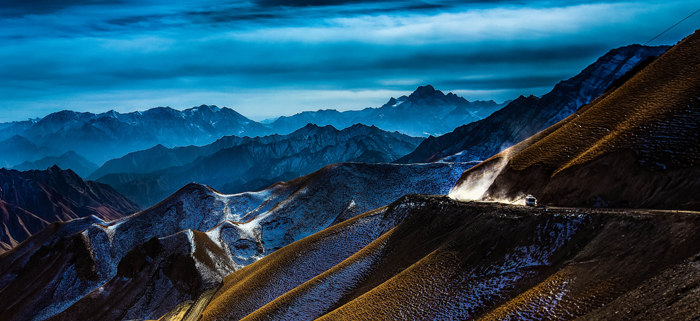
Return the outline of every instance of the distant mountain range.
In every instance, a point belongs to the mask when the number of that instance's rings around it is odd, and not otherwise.
[[[287,182],[278,183],[261,192],[223,195],[205,186],[191,183],[154,207],[114,222],[106,222],[95,217],[84,218],[61,224],[55,223],[12,250],[0,255],[0,313],[0,319],[107,320],[157,319],[180,303],[195,299],[206,290],[218,286],[225,276],[287,245],[331,226],[344,226],[343,222],[362,213],[382,206],[407,193],[446,194],[469,164],[438,164],[404,165],[348,163],[328,166],[312,174]],[[373,219],[361,219],[362,229],[345,230],[348,234],[336,240],[339,250],[350,253],[364,246],[366,235],[378,235],[387,228],[380,223],[381,211]]]
[[[42,171],[29,171],[21,172],[14,170],[0,169],[0,253],[10,249],[30,236],[40,231],[52,222],[63,222],[82,217],[92,216],[105,220],[114,220],[141,210],[137,205],[117,192],[108,185],[84,180],[70,170],[62,170],[55,166]]]
[[[329,126],[321,127],[309,124],[288,135],[273,135],[253,138],[232,136],[226,136],[211,144],[200,147],[190,146],[170,149],[160,145],[147,150],[131,153],[123,157],[109,161],[93,173],[90,178],[109,185],[145,207],[155,204],[189,182],[196,182],[209,185],[225,193],[230,193],[262,189],[278,181],[292,179],[313,172],[329,164],[347,162],[384,163],[390,162],[412,151],[424,139],[409,136],[395,132],[386,132],[376,127],[357,124],[342,130]]]
[[[277,134],[289,133],[308,123],[320,125],[331,125],[337,128],[345,128],[357,123],[376,126],[384,130],[396,131],[413,136],[441,135],[448,132],[461,125],[470,123],[488,116],[505,105],[491,101],[478,101],[470,102],[463,98],[452,93],[445,94],[429,85],[418,87],[410,96],[402,96],[397,99],[392,97],[386,104],[378,108],[367,108],[362,110],[339,112],[335,110],[321,110],[313,112],[304,112],[290,116],[279,117],[269,124]]]
[[[502,109],[481,120],[458,127],[454,131],[438,137],[429,137],[413,152],[396,161],[398,163],[417,163],[439,161],[477,161],[484,160],[564,119],[583,106],[591,102],[606,91],[609,87],[614,86],[615,80],[622,77],[639,64],[645,64],[646,59],[663,54],[670,47],[666,46],[652,47],[637,45],[632,45],[612,50],[600,58],[577,75],[556,85],[551,91],[540,98],[533,96],[526,97],[522,96],[511,102]]]
[[[69,151],[58,157],[54,156],[48,156],[33,162],[26,161],[11,168],[19,171],[38,170],[43,170],[55,165],[63,169],[70,169],[82,177],[86,177],[98,169],[98,166],[73,151]]]
[[[0,126],[0,139],[19,139],[11,137],[18,135],[30,141],[36,146],[40,146],[41,153],[36,154],[32,145],[28,152],[18,151],[28,155],[34,155],[34,158],[18,158],[22,161],[32,161],[48,156],[57,156],[71,150],[98,164],[133,151],[140,150],[160,144],[171,146],[178,146],[194,144],[199,145],[210,143],[222,136],[236,134],[258,135],[269,132],[268,128],[245,117],[230,109],[204,105],[181,111],[166,107],[153,108],[143,112],[135,112],[123,114],[112,111],[99,114],[85,112],[63,111],[51,114],[38,120],[29,120]],[[2,160],[7,165],[16,165],[17,157],[9,159],[3,156]],[[0,141],[0,150],[4,144]]]
[[[231,109],[204,105],[180,111],[167,107],[159,107],[140,112],[122,114],[114,111],[98,114],[65,110],[39,119],[0,124],[0,165],[8,168],[24,162],[33,162],[49,156],[58,156],[72,150],[93,163],[100,164],[128,153],[153,147],[159,144],[168,147],[209,144],[224,136],[231,135],[252,137],[261,135],[288,134],[310,123],[321,126],[330,125],[342,129],[360,123],[390,131],[396,131],[415,136],[439,135],[451,131],[457,126],[478,120],[503,106],[491,101],[481,101],[471,102],[450,92],[446,95],[430,86],[422,86],[410,95],[396,99],[392,98],[383,107],[343,112],[332,110],[322,110],[302,113],[287,117],[281,117],[268,124],[256,122],[243,116]]]

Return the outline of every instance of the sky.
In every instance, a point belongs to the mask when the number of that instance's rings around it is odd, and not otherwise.
[[[419,86],[429,84],[445,92],[454,92],[471,101],[493,99],[499,103],[523,95],[544,95],[558,82],[573,76],[612,48],[645,42],[700,8],[700,2],[683,0],[595,1],[493,0],[452,1],[274,0],[233,1],[217,0],[182,1],[176,0],[0,0],[0,122],[22,120],[66,109],[92,112],[144,110],[162,105],[180,109],[206,104],[230,107],[255,121],[308,110],[329,109],[346,110],[381,106],[390,98],[409,94]],[[700,12],[649,44],[673,44],[700,28]]]

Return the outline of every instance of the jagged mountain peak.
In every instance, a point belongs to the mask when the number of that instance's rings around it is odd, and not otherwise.
[[[142,115],[146,116],[167,117],[182,117],[182,113],[179,111],[168,106],[164,107],[158,107],[147,110],[142,113]]]
[[[118,119],[120,115],[121,114],[117,112],[113,109],[110,110],[102,114],[99,114],[96,116],[101,117],[108,117],[116,119]]]
[[[158,144],[148,150],[164,150],[168,149],[167,147],[162,144]]]
[[[436,94],[440,95],[440,96],[444,95],[441,91],[437,90],[431,85],[426,85],[424,86],[420,86],[408,97],[411,99],[423,99],[431,97]]]
[[[381,107],[388,107],[395,106],[398,102],[396,98],[392,97]]]
[[[34,145],[32,142],[25,137],[18,134],[16,134],[4,141],[4,143],[9,144],[29,144]]]
[[[42,128],[46,130],[54,130],[66,125],[70,125],[72,123],[81,122],[83,123],[95,118],[102,116],[103,117],[107,116],[107,113],[99,114],[98,115],[88,112],[78,112],[70,110],[63,110],[56,112],[52,113],[40,119],[35,125],[36,128]]]
[[[305,135],[314,134],[320,132],[335,132],[339,131],[338,129],[331,125],[320,126],[316,124],[312,123],[307,123],[306,125],[293,132],[291,135]]]

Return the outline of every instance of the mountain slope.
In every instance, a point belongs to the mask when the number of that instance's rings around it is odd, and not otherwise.
[[[480,170],[494,164],[506,164],[486,193],[487,198],[513,198],[522,193],[534,194],[542,203],[568,205],[661,208],[700,208],[695,191],[700,181],[700,153],[696,150],[700,140],[700,80],[700,35],[697,31],[642,69],[618,88],[602,96],[564,120],[494,157],[483,165],[464,175],[462,182],[473,181],[472,174],[478,176]]]
[[[612,212],[559,208],[542,209],[493,203],[460,203],[447,198],[411,195],[403,197],[385,208],[367,213],[296,242],[226,277],[223,284],[203,311],[201,320],[286,320],[467,319],[471,320],[574,319],[592,312],[624,296],[660,273],[684,265],[700,251],[699,235],[700,215],[668,212]],[[687,307],[690,316],[698,316],[697,310]],[[348,243],[348,247],[338,246],[338,242]]]
[[[107,220],[115,220],[139,210],[138,206],[107,185],[83,180],[73,172],[54,166],[43,171],[31,171],[21,172],[13,170],[0,169],[0,251],[8,250],[31,235],[40,231],[52,222],[61,221],[68,221],[79,217],[92,216]]]
[[[0,159],[0,167],[10,168],[11,166],[28,160],[32,161],[46,156],[53,153],[53,149],[44,149],[39,147],[24,137],[18,135],[14,135],[0,142],[0,155],[2,155]]]
[[[99,167],[73,151],[69,151],[57,157],[53,156],[48,156],[32,162],[27,161],[11,168],[19,171],[38,170],[42,170],[51,167],[55,165],[63,169],[70,169],[82,177],[87,177]]]
[[[113,320],[160,317],[181,302],[194,299],[208,289],[215,288],[225,276],[287,245],[330,226],[336,225],[369,210],[383,206],[406,193],[443,194],[448,192],[462,172],[470,166],[466,164],[399,165],[347,163],[328,166],[312,174],[287,182],[279,183],[261,192],[223,195],[205,186],[190,184],[154,207],[114,222],[105,222],[94,217],[80,219],[65,223],[54,223],[10,251],[0,255],[0,319]]]
[[[189,182],[196,182],[209,185],[225,193],[243,190],[242,185],[257,190],[267,187],[272,179],[283,178],[291,179],[317,170],[329,164],[350,161],[367,161],[390,162],[414,149],[422,139],[383,131],[374,126],[370,127],[358,124],[339,131],[331,126],[319,127],[311,123],[289,135],[273,135],[253,138],[225,137],[210,145],[199,147],[188,147],[169,149],[158,147],[145,151],[130,154],[122,158],[108,162],[93,175],[108,173],[97,181],[108,184],[145,207],[161,200]],[[127,171],[136,169],[136,173],[123,172],[109,173],[123,169]],[[143,173],[144,169],[156,169],[151,172]],[[169,164],[176,164],[171,167],[164,167]]]
[[[633,45],[612,50],[575,76],[558,84],[540,99],[534,96],[526,97],[521,96],[490,116],[482,120],[459,127],[451,132],[439,137],[429,137],[413,152],[399,159],[396,163],[412,163],[431,162],[440,160],[451,161],[469,161],[484,160],[556,123],[599,96],[619,78],[649,57],[661,55],[668,47],[650,47]]]

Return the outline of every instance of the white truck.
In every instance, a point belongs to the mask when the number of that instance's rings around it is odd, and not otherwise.
[[[536,198],[532,195],[527,195],[525,198],[525,205],[528,206],[537,206],[537,202]]]

